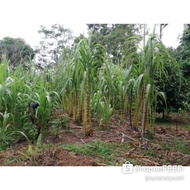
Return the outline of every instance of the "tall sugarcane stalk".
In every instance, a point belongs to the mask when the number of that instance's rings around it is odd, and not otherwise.
[[[87,74],[86,85],[85,90],[84,105],[84,128],[85,134],[86,136],[90,136],[92,133],[92,129],[91,114],[90,98],[90,81],[89,79],[90,77],[87,70]]]
[[[84,100],[83,105],[84,103],[83,110],[83,118],[84,130],[85,136],[90,136],[92,133],[91,113],[91,104],[90,106],[91,93],[90,89],[92,84],[90,80],[91,80],[91,74],[93,63],[93,59],[94,57],[89,45],[86,40],[82,40],[80,46],[79,45],[80,58],[80,62],[82,65],[84,85],[84,89],[82,89],[84,94]]]
[[[142,130],[141,133],[143,137],[145,135],[145,131],[146,129],[151,138],[152,137],[154,133],[154,123],[156,108],[157,94],[159,94],[158,90],[155,85],[155,73],[160,71],[160,75],[166,75],[166,73],[164,67],[164,62],[162,61],[162,57],[168,57],[166,49],[162,44],[156,37],[155,30],[155,26],[153,32],[153,33],[148,40],[146,44],[144,42],[144,44],[143,50],[141,56],[141,61],[144,66],[144,72],[143,70],[144,75],[143,80],[143,88],[142,94],[143,92],[142,109],[142,119],[141,126]],[[162,92],[163,97],[165,98]],[[160,62],[162,62],[161,66]],[[151,108],[154,107],[154,109]],[[165,56],[160,56],[163,55]]]

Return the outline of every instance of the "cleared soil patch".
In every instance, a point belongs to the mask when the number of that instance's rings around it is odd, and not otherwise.
[[[43,138],[40,149],[36,155],[35,160],[36,160],[35,165],[42,166],[94,166],[117,165],[122,165],[127,160],[131,161],[133,164],[150,165],[168,165],[166,164],[190,166],[190,129],[186,127],[179,127],[177,131],[175,129],[175,125],[169,125],[157,124],[155,127],[155,137],[152,139],[140,138],[140,130],[132,130],[127,122],[119,123],[117,118],[114,117],[108,129],[100,129],[96,126],[94,126],[93,136],[85,137],[83,131],[82,126],[78,126],[70,120],[70,130],[64,128],[61,131],[57,139],[53,134]],[[21,142],[0,153],[0,166],[30,166],[35,164],[28,159],[23,157],[19,152],[27,153],[28,146],[28,142]],[[72,145],[68,146],[65,145]]]

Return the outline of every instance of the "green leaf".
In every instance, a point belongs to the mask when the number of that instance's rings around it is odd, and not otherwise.
[[[27,159],[31,159],[29,158],[31,157],[23,152],[21,152],[19,151],[20,154]]]
[[[37,140],[36,147],[35,149],[38,151],[39,148],[42,140],[42,134],[40,134]]]
[[[32,156],[34,152],[31,144],[30,146],[29,144],[28,149],[28,151]]]

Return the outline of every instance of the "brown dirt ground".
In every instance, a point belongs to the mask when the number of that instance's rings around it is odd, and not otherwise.
[[[123,140],[130,143],[130,149],[125,151],[120,155],[118,159],[131,159],[135,160],[143,165],[162,165],[166,163],[171,164],[190,165],[190,154],[184,154],[178,151],[173,151],[165,149],[161,146],[161,143],[166,145],[170,147],[173,141],[177,140],[181,140],[185,141],[190,144],[190,129],[179,128],[177,133],[174,126],[169,128],[164,127],[160,124],[156,124],[155,131],[155,135],[154,139],[150,140],[146,139],[141,139],[140,129],[136,131],[130,128],[128,122],[123,123],[119,122],[119,120],[116,116],[112,121],[108,129],[101,129],[94,125],[93,135],[85,138],[83,131],[82,126],[78,126],[72,122],[72,120],[70,117],[70,124],[71,132],[69,133],[66,128],[62,130],[59,136],[59,138],[55,138],[55,135],[51,135],[43,139],[42,143],[47,144],[51,143],[57,146],[48,148],[47,148],[42,152],[37,155],[35,163],[38,166],[104,166],[106,163],[98,163],[96,158],[88,156],[78,155],[70,151],[65,150],[59,147],[59,145],[66,144],[72,144],[81,145],[93,141],[97,140],[107,142],[112,142],[121,144],[122,138],[121,132],[125,134],[132,138],[133,140],[126,138]],[[5,151],[0,153],[0,165],[3,166],[7,165],[12,166],[30,166],[33,164],[28,160],[23,158],[19,152],[20,151],[25,152],[28,147],[28,142],[21,142],[9,148]],[[144,153],[151,149],[154,153],[154,158]],[[187,146],[187,149],[190,149],[190,146]]]

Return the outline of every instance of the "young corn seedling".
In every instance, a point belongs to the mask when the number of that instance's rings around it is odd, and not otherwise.
[[[109,99],[108,101],[104,96],[104,101],[102,103],[103,117],[103,122],[106,126],[108,124],[112,117],[113,109],[111,106]]]
[[[42,139],[42,135],[40,134],[38,138],[35,146],[32,146],[32,144],[29,144],[28,148],[26,153],[22,152],[19,151],[20,154],[25,158],[29,160],[32,165],[33,166],[37,166],[37,154],[39,153],[40,149],[40,147]]]

